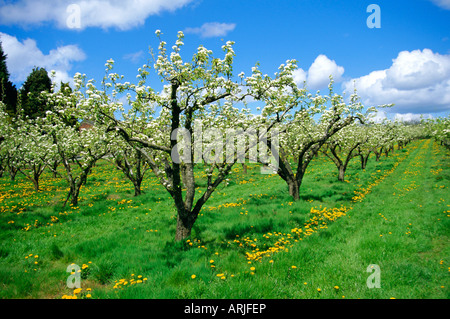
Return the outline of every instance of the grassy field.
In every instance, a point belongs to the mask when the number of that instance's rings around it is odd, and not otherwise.
[[[221,185],[204,208],[194,227],[191,238],[185,242],[175,243],[176,211],[169,196],[150,173],[143,181],[143,195],[135,198],[132,184],[108,162],[100,161],[81,190],[79,207],[61,206],[68,190],[64,180],[45,172],[41,182],[41,191],[35,193],[31,182],[18,175],[13,183],[6,174],[0,180],[0,298],[60,298],[74,295],[80,298],[364,298],[450,298],[450,250],[449,240],[450,220],[450,153],[431,140],[420,140],[381,158],[378,163],[372,157],[364,171],[360,169],[359,160],[355,158],[348,168],[345,182],[338,182],[335,165],[323,156],[317,157],[310,166],[302,186],[300,202],[293,202],[289,196],[286,184],[276,175],[260,175],[258,165],[250,165],[247,174],[243,174],[241,165],[235,165],[228,185]],[[81,268],[81,290],[68,289],[65,282],[70,274],[65,270],[72,262]],[[368,265],[379,265],[380,288],[369,288],[366,282],[371,273],[367,272]],[[200,179],[200,186],[207,182]]]

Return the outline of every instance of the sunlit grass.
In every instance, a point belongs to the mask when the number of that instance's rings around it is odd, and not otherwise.
[[[246,175],[239,164],[234,167],[228,185],[221,184],[203,208],[189,239],[182,242],[175,242],[176,210],[169,195],[151,174],[142,182],[143,194],[135,198],[132,184],[107,161],[99,161],[80,192],[79,206],[62,206],[68,191],[65,181],[47,172],[42,176],[41,191],[35,192],[31,183],[19,175],[13,183],[5,176],[0,179],[0,281],[2,298],[59,298],[63,297],[94,298],[448,298],[450,257],[448,241],[450,206],[448,190],[450,175],[448,151],[428,139],[414,142],[377,162],[371,158],[366,169],[361,171],[357,158],[349,164],[345,182],[338,182],[335,166],[322,156],[317,157],[309,167],[300,192],[300,201],[293,202],[287,191],[287,186],[276,174],[261,175],[257,164],[250,164]],[[67,268],[72,262],[80,266],[82,290],[75,291],[66,287]],[[369,289],[366,284],[368,264],[378,264],[381,270],[381,289]],[[196,173],[201,186],[203,182],[200,170]]]

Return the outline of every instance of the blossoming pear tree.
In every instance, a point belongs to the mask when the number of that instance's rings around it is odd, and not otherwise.
[[[257,65],[253,68],[250,77],[241,72],[238,77],[234,76],[233,63],[235,55],[231,40],[222,46],[225,55],[221,58],[214,57],[212,51],[200,45],[189,61],[183,61],[181,54],[184,36],[180,31],[170,54],[159,30],[155,33],[159,39],[158,55],[154,55],[154,70],[162,83],[162,90],[157,90],[146,84],[152,67],[145,64],[139,71],[137,85],[122,81],[122,77],[112,72],[113,60],[106,64],[108,73],[103,86],[112,92],[108,94],[98,94],[101,98],[98,103],[91,101],[88,109],[99,124],[108,126],[108,132],[116,132],[132,147],[140,152],[173,200],[177,213],[177,223],[175,239],[179,241],[189,236],[200,211],[216,188],[227,179],[232,167],[243,156],[237,156],[232,147],[228,148],[228,154],[224,149],[235,144],[236,132],[247,130],[251,125],[264,124],[266,128],[258,133],[267,137],[268,131],[287,114],[292,106],[286,103],[277,105],[273,103],[265,107],[274,117],[252,116],[246,106],[246,98],[268,101],[280,92],[286,92],[289,87],[294,87],[292,72],[296,67],[295,61],[289,61],[279,69],[273,78],[262,74]],[[130,106],[126,117],[115,118],[120,105],[112,102],[116,94],[126,94],[127,102]],[[205,187],[197,190],[199,186],[194,173],[194,167],[201,162],[207,180]],[[252,145],[247,142],[242,154],[246,154]],[[145,127],[137,129],[136,122],[145,123]]]
[[[6,105],[0,101],[0,158],[2,170],[8,170],[10,179],[13,182],[18,171],[15,161],[15,156],[19,141],[14,138],[15,132],[13,120],[9,115],[6,110]]]
[[[278,158],[279,166],[277,173],[287,183],[290,194],[295,201],[299,199],[302,180],[311,161],[325,143],[335,134],[345,127],[358,120],[362,123],[367,115],[374,111],[373,107],[368,108],[363,114],[364,108],[356,92],[350,96],[350,100],[348,104],[344,101],[344,96],[334,93],[333,88],[333,80],[330,76],[329,95],[325,96],[318,94],[315,95],[309,94],[299,99],[293,116],[285,125],[284,133],[280,141],[279,153],[273,155]],[[290,158],[293,158],[296,167],[295,172],[291,165]]]
[[[90,81],[85,85],[85,79],[79,73],[75,78],[75,82],[76,86],[74,91],[69,93],[60,91],[56,92],[44,93],[43,94],[52,106],[52,111],[48,111],[44,120],[42,126],[48,136],[51,137],[52,144],[55,150],[55,155],[62,164],[64,168],[62,176],[68,181],[69,191],[64,206],[70,198],[72,206],[77,206],[80,192],[81,186],[86,183],[87,178],[94,164],[101,158],[110,152],[111,142],[113,135],[106,132],[106,129],[98,125],[94,126],[89,129],[80,129],[79,125],[70,125],[70,118],[90,120],[92,115],[88,110],[93,103],[101,103],[101,99],[95,90],[91,90]],[[85,92],[81,91],[86,88]]]
[[[329,139],[321,149],[321,152],[333,161],[338,170],[338,180],[343,182],[345,179],[345,173],[352,158],[358,156],[357,149],[358,147],[367,143],[367,138],[364,133],[364,128],[354,123],[336,133],[333,137]]]
[[[16,159],[16,166],[18,170],[22,174],[33,183],[35,191],[39,191],[39,180],[49,162],[55,155],[55,149],[50,136],[43,131],[41,125],[42,119],[38,118],[34,120],[18,120],[14,138],[17,140],[18,145],[14,156]]]
[[[450,116],[443,118],[429,119],[431,120],[426,121],[427,126],[428,126],[431,131],[431,136],[433,136],[437,142],[444,146],[445,146],[450,149]]]
[[[39,180],[44,171],[47,166],[49,159],[53,158],[54,154],[51,141],[48,135],[46,135],[41,126],[42,118],[30,119],[21,115],[10,119],[5,111],[1,109],[0,122],[1,130],[4,140],[1,152],[3,157],[7,160],[7,164],[10,168],[10,174],[12,179],[14,179],[15,173],[19,172],[32,182],[34,187],[35,191],[39,191]]]
[[[138,196],[142,194],[141,185],[143,180],[146,172],[150,170],[150,167],[143,156],[141,152],[132,147],[121,138],[114,138],[111,142],[111,151],[112,161],[115,166],[124,173],[125,176],[130,180],[133,185],[134,189],[134,196]]]
[[[367,164],[371,155],[374,154],[374,149],[378,147],[379,136],[380,132],[379,128],[382,126],[374,123],[366,122],[366,124],[360,126],[359,129],[361,139],[364,143],[359,144],[355,150],[356,154],[360,159],[361,168],[362,170],[366,169]]]

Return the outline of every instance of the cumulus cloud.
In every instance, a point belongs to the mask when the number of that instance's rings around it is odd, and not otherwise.
[[[364,103],[368,106],[394,103],[395,105],[391,112],[404,113],[436,113],[450,110],[450,55],[442,55],[435,53],[428,49],[423,50],[405,51],[400,52],[388,69],[374,71],[367,75],[362,76],[343,83],[344,90],[351,93],[356,86],[357,93],[361,96]]]
[[[70,70],[74,61],[83,61],[86,57],[85,53],[76,45],[69,45],[57,47],[56,49],[50,50],[48,54],[44,54],[38,47],[35,39],[26,39],[20,42],[16,37],[0,32],[0,39],[3,49],[7,55],[7,65],[12,81],[17,83],[25,81],[29,74],[35,66],[44,68],[50,73],[51,70],[55,70],[55,76],[54,81],[59,84],[60,81],[67,82],[71,82],[71,77],[68,73]]]
[[[329,76],[332,75],[335,82],[339,82],[341,79],[344,72],[344,67],[338,65],[334,60],[330,60],[326,55],[320,54],[315,60],[307,71],[300,68],[294,71],[294,80],[298,85],[302,85],[305,80],[306,84],[309,89],[320,89],[326,87],[329,83]]]
[[[185,29],[184,33],[198,34],[203,38],[224,36],[235,29],[236,25],[237,24],[231,23],[207,22],[209,23],[205,23],[200,27],[189,27]]]
[[[430,119],[433,117],[429,114],[420,114],[406,113],[402,114],[396,113],[394,116],[394,121],[409,122],[418,122],[423,119]]]
[[[450,0],[431,0],[433,3],[442,8],[448,10],[450,10]]]
[[[53,22],[61,29],[73,28],[71,21],[74,13],[79,13],[79,28],[98,27],[106,29],[112,27],[125,30],[144,24],[146,19],[150,16],[158,14],[164,11],[173,11],[182,7],[193,0],[139,0],[127,1],[125,6],[123,0],[84,0],[75,2],[72,0],[21,0],[13,2],[7,2],[0,7],[0,24],[7,25],[19,25],[24,26],[40,24],[48,22]],[[74,3],[77,10],[72,10]]]

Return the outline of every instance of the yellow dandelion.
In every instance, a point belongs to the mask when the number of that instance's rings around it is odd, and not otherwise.
[[[190,278],[195,279],[196,277],[196,275],[194,274],[190,276],[192,277]]]

